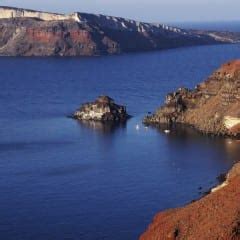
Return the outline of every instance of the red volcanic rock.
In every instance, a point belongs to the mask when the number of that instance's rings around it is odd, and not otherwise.
[[[223,76],[229,74],[229,76],[233,76],[234,74],[238,74],[240,70],[240,60],[234,60],[232,61],[231,61],[225,64],[220,68],[218,72]]]
[[[59,39],[63,37],[63,32],[61,32],[45,31],[44,29],[32,28],[27,28],[26,31],[26,36],[29,40],[33,42],[35,41],[40,43],[44,43],[55,42]]]
[[[166,124],[171,125],[176,123],[190,125],[203,132],[220,135],[240,136],[240,60],[236,60],[227,63],[217,70],[204,82],[199,85],[193,90],[182,88],[175,92],[167,95],[165,103],[156,113],[145,118],[145,123],[150,124]],[[168,210],[158,214],[144,234],[140,238],[140,240],[186,240],[212,240],[216,239],[221,240],[236,240],[240,239],[240,163],[237,163],[227,175],[227,179],[223,184],[212,190],[212,193],[201,199],[182,208]]]
[[[102,32],[87,24],[68,20],[64,21],[41,21],[37,19],[29,19],[20,18],[16,19],[0,19],[0,55],[6,55],[13,56],[17,55],[26,56],[79,56],[83,55],[86,56],[99,55],[103,53],[109,53],[113,54],[119,52],[117,43],[106,36]]]
[[[7,8],[2,7],[0,14],[0,55],[5,56],[13,56],[17,55],[24,56],[79,56],[86,55],[88,56],[106,54],[115,54],[123,52],[131,52],[140,51],[159,50],[187,46],[212,44],[227,43],[236,43],[240,41],[240,33],[200,31],[186,30],[178,28],[167,26],[163,24],[150,24],[117,17],[80,13],[76,13],[68,15],[43,13],[21,9]]]
[[[236,164],[234,168],[230,172],[225,183],[210,194],[203,198],[185,207],[166,211],[158,214],[154,219],[152,224],[148,228],[144,234],[140,238],[140,240],[196,240],[240,240],[240,164]]]
[[[71,40],[76,42],[80,41],[84,43],[84,42],[88,42],[91,38],[90,33],[85,30],[72,30],[68,32],[66,32],[59,30],[55,31],[50,29],[50,30],[42,28],[26,28],[26,33],[30,40],[42,42],[46,42],[59,40],[62,38],[70,37]]]
[[[89,32],[85,30],[73,30],[75,31],[70,31],[69,33],[70,37],[72,40],[72,41],[76,42],[80,42],[85,43],[89,42],[91,38],[91,36]]]

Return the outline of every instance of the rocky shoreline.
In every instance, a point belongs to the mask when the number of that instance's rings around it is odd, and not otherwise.
[[[240,130],[240,60],[236,60],[225,64],[211,75],[206,81],[200,84],[193,90],[181,88],[174,92],[167,95],[164,105],[153,114],[145,117],[144,124],[158,126],[169,129],[184,125],[188,125],[205,134],[235,137],[239,138]],[[185,239],[192,240],[201,239],[205,240],[209,239],[234,240],[240,239],[240,163],[236,163],[226,176],[226,180],[221,184],[211,190],[209,194],[201,199],[181,208],[168,210],[157,214],[153,221],[146,231],[140,238],[140,240],[160,240],[164,239],[174,240],[178,239],[181,240]]]
[[[165,104],[161,107],[153,114],[145,117],[143,121],[145,125],[153,125],[169,131],[176,129],[180,126],[188,125],[205,134],[221,136],[227,136],[234,138],[240,136],[240,60],[236,60],[227,63],[217,70],[205,81],[198,85],[192,90],[185,88],[180,88],[176,91],[166,96]],[[209,191],[206,196],[184,207],[165,211],[157,214],[153,221],[145,232],[140,236],[140,240],[163,240],[167,239],[172,240],[197,240],[195,239],[204,240],[212,239],[225,240],[240,240],[240,162],[235,164],[226,176],[221,176],[222,183]],[[99,123],[104,124],[100,129],[104,130],[106,126],[110,126],[114,123],[125,123],[129,117],[125,106],[117,105],[113,99],[107,96],[100,96],[94,102],[82,104],[80,108],[73,114],[73,118],[77,119],[91,127],[98,128]]]
[[[199,200],[181,208],[173,209],[162,212],[156,215],[153,221],[144,234],[143,233],[139,240],[167,240],[165,239],[174,240],[185,240],[183,239],[194,240],[198,239],[201,240],[212,240],[216,239],[221,240],[240,240],[240,170],[240,163],[237,163],[228,173],[225,181],[220,185],[212,190],[210,194]]]
[[[205,81],[192,90],[185,88],[180,88],[176,91],[167,95],[166,97],[165,104],[161,107],[153,114],[145,117],[143,122],[148,125],[160,125],[165,124],[170,128],[177,124],[184,124],[193,127],[202,133],[221,136],[239,137],[240,131],[240,60],[235,60],[223,65],[222,67],[217,70]]]

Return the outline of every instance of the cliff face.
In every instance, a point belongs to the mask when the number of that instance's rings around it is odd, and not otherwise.
[[[205,133],[219,135],[240,136],[240,60],[236,60],[225,64],[211,75],[208,80],[198,85],[193,91],[185,88],[178,89],[176,92],[168,94],[165,101],[165,105],[160,108],[155,114],[146,117],[144,121],[147,124],[166,124],[170,127],[177,123],[190,125],[199,130]]]
[[[37,11],[24,9],[19,8],[5,7],[0,7],[0,19],[11,18],[37,18],[46,21],[70,20],[79,21],[78,15],[77,13],[69,14],[69,15],[53,13]]]
[[[211,240],[215,239],[222,240],[236,240],[240,239],[240,183],[240,164],[236,164],[227,176],[227,180],[219,188],[214,190],[213,192],[202,199],[182,208],[169,210],[158,214],[154,219],[152,223],[144,234],[140,238],[140,240],[182,240],[186,239],[191,240]]]
[[[109,48],[108,44],[112,41],[107,39],[104,42],[104,37],[92,28],[86,25],[80,25],[76,22],[72,21],[42,21],[35,19],[14,18],[16,19],[8,19],[0,20],[0,55],[11,56],[63,56],[92,55],[97,54],[100,50],[110,52],[113,45]]]
[[[190,31],[172,27],[161,24],[152,24],[128,20],[123,18],[81,13],[75,13],[67,15],[61,14],[47,13],[29,10],[5,7],[0,7],[0,55],[5,56],[84,56],[88,56],[106,54],[115,54],[123,52],[143,51],[156,50],[179,47],[208,44],[229,43],[240,42],[240,33],[234,33],[195,31]]]

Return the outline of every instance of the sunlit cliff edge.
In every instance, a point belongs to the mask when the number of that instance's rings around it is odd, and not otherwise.
[[[201,45],[211,44],[238,43],[240,40],[240,33],[210,31],[186,30],[157,23],[157,24],[140,22],[119,17],[82,13],[77,12],[69,14],[62,14],[45,12],[9,7],[0,7],[0,56],[88,56],[114,54],[128,52],[160,50],[179,47]]]

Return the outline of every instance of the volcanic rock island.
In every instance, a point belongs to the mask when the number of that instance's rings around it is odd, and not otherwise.
[[[111,98],[107,96],[99,96],[94,102],[82,104],[80,108],[73,114],[73,118],[84,121],[99,121],[105,123],[122,123],[126,122],[129,117],[130,117],[127,113],[126,108],[125,106],[117,105],[112,98]]]
[[[170,129],[179,125],[188,125],[205,134],[218,135],[240,138],[240,60],[236,60],[227,63],[217,70],[204,82],[200,84],[193,90],[181,88],[174,92],[167,95],[165,105],[159,108],[153,115],[147,116],[144,120],[145,124],[161,126],[162,125],[166,126]],[[163,240],[167,239],[172,240],[185,240],[211,240],[215,239],[222,240],[236,240],[240,239],[240,163],[237,163],[226,176],[226,180],[219,186],[213,189],[207,196],[184,207],[175,209],[168,210],[158,214],[146,231],[140,238],[142,240]]]
[[[69,14],[65,14],[51,13],[25,9],[10,7],[0,7],[0,56],[91,56],[107,54],[117,54],[127,52],[158,50],[188,46],[212,44],[235,43],[240,42],[240,33],[222,31],[213,31],[187,30],[158,23],[150,23],[140,22],[119,17],[81,13],[77,12]]]

